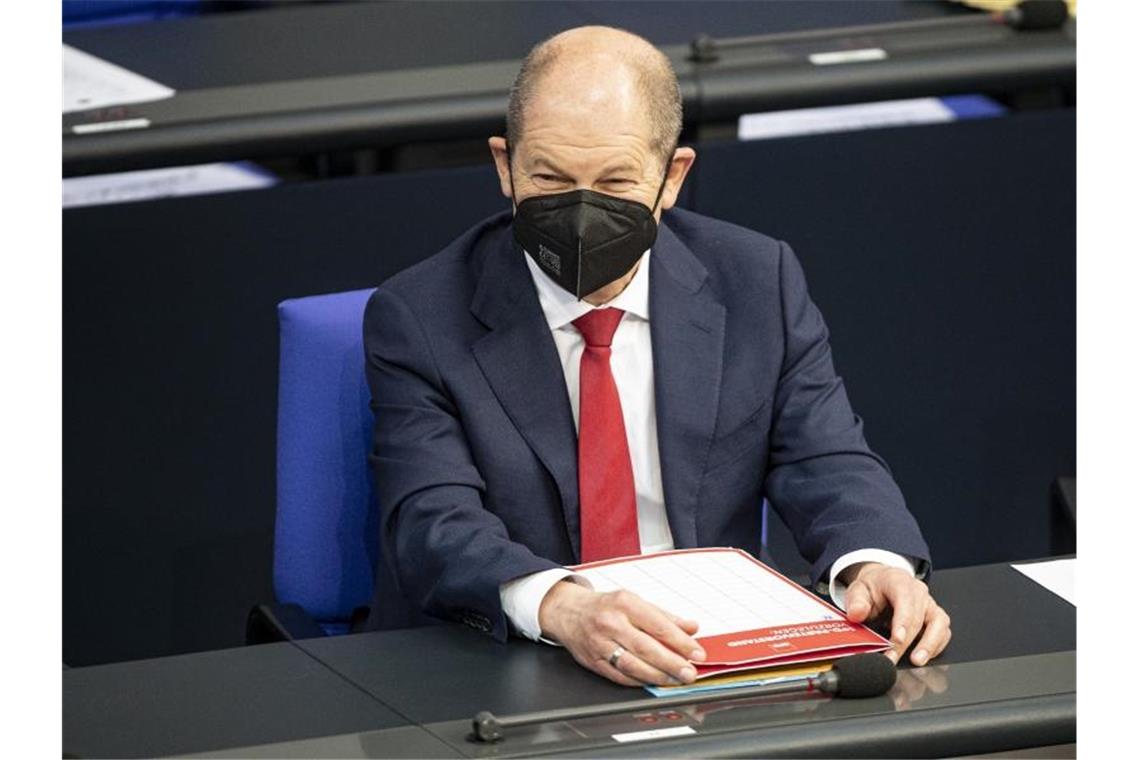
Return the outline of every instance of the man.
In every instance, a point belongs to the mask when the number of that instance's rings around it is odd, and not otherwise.
[[[894,660],[914,644],[910,659],[920,666],[939,653],[950,639],[949,618],[930,597],[921,579],[929,572],[928,550],[883,462],[869,450],[831,361],[825,324],[808,296],[801,268],[785,243],[679,209],[671,212],[696,153],[678,146],[682,102],[668,60],[641,37],[599,26],[566,31],[534,48],[522,66],[510,100],[507,136],[489,139],[503,192],[514,209],[481,222],[432,258],[390,279],[373,295],[364,318],[367,365],[376,421],[372,459],[379,498],[383,557],[370,624],[375,627],[412,622],[400,606],[402,598],[433,617],[456,619],[505,639],[510,631],[560,644],[582,665],[622,685],[690,682],[703,655],[696,626],[627,593],[599,594],[564,566],[605,557],[696,546],[735,546],[759,554],[761,501],[765,496],[790,527],[801,552],[812,564],[812,579],[857,621],[890,614]]]

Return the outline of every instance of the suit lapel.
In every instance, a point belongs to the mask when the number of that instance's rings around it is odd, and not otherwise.
[[[491,331],[471,345],[474,357],[496,397],[515,426],[555,481],[560,495],[568,536],[576,558],[580,556],[577,468],[577,437],[560,360],[521,251],[515,248],[508,235],[492,244],[470,309]]]
[[[707,288],[702,288],[708,273],[701,263],[670,229],[662,223],[650,260],[650,322],[653,357],[658,444],[666,507],[676,548],[689,548],[697,545],[696,512],[699,484],[715,429],[722,376],[725,308]]]

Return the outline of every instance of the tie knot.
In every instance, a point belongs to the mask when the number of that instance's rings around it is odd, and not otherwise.
[[[587,346],[594,347],[609,347],[612,342],[613,336],[624,313],[622,309],[610,308],[593,309],[572,322],[584,337]]]

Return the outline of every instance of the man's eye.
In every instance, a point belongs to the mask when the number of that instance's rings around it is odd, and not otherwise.
[[[535,180],[547,182],[562,182],[566,180],[558,175],[544,174],[540,173],[531,175]]]

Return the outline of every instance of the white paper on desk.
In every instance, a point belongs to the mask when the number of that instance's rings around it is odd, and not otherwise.
[[[176,90],[68,45],[63,45],[64,79],[63,113],[119,105],[152,101],[172,97]]]
[[[1023,564],[1011,564],[1012,567],[1067,601],[1076,606],[1076,558],[1049,561]]]
[[[754,140],[882,127],[950,122],[957,118],[953,110],[937,98],[929,97],[835,106],[816,107],[740,115],[738,122],[738,140]]]
[[[242,162],[173,167],[63,179],[63,207],[67,208],[147,200],[164,197],[194,195],[265,188],[277,184],[277,179],[254,165]]]
[[[623,588],[634,592],[647,601],[677,616],[699,621],[701,637],[718,636],[734,632],[828,620],[844,620],[842,615],[737,550],[707,549],[703,550],[679,550],[580,568],[575,572],[589,580],[596,591],[611,591]]]

